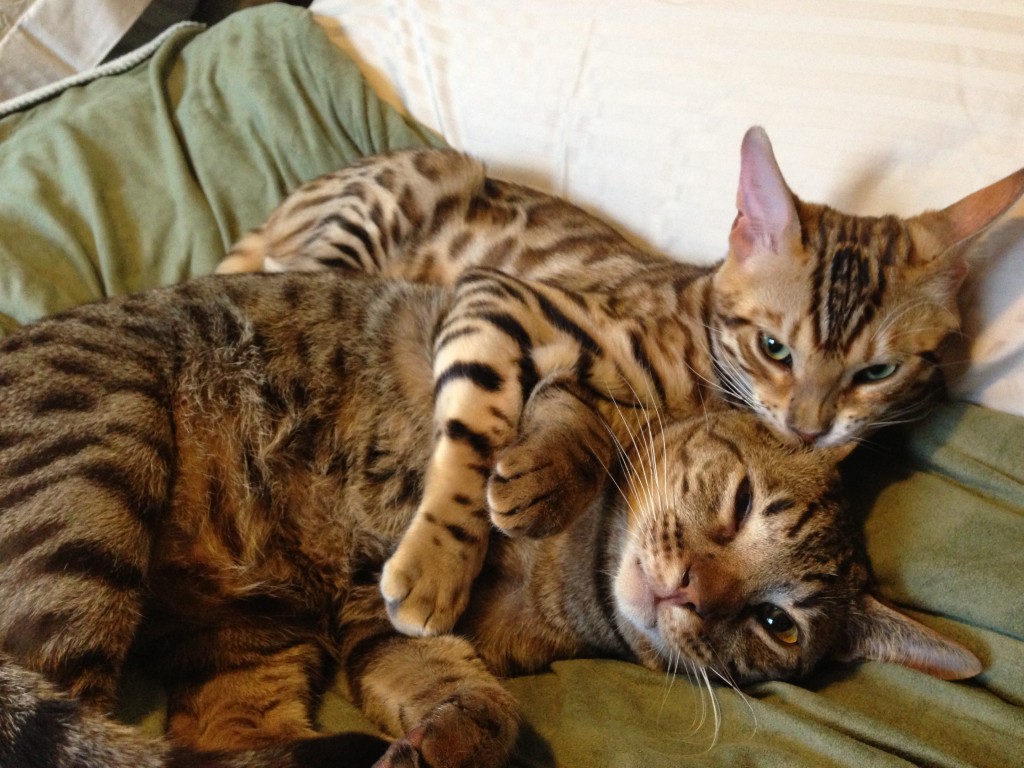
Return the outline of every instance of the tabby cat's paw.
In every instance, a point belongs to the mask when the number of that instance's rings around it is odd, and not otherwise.
[[[519,729],[516,702],[506,690],[500,689],[483,691],[465,691],[454,695],[439,706],[417,726],[395,742],[373,768],[418,768],[425,765],[434,768],[495,768],[506,765]]]
[[[586,509],[595,498],[603,479],[603,469],[591,461],[581,461],[579,457],[525,440],[508,447],[500,453],[488,481],[487,498],[493,524],[510,536],[545,537],[562,531]]]
[[[404,536],[395,552],[385,564],[381,577],[380,586],[392,624],[398,631],[411,636],[433,636],[450,631],[468,603],[471,586],[479,567],[473,565],[478,558],[482,563],[482,555],[463,556],[465,542],[445,541],[442,533],[419,530],[414,525]]]

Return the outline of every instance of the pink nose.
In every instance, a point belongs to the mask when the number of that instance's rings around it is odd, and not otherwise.
[[[687,568],[676,587],[658,595],[658,602],[681,606],[689,609],[703,619],[713,616],[721,616],[729,614],[735,610],[740,591],[739,585],[735,578],[721,569],[710,567],[706,561],[700,561],[699,568],[694,565]]]
[[[664,594],[659,593],[657,597],[658,602],[687,607],[701,617],[703,606],[703,598],[695,579],[691,578],[691,568],[687,568],[677,587],[666,590]]]

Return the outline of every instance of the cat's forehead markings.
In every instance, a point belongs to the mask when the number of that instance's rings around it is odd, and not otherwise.
[[[826,352],[845,354],[876,316],[885,295],[888,269],[905,257],[909,242],[906,230],[896,216],[873,217],[848,216],[828,207],[817,212],[817,222],[806,222],[802,229],[805,248],[815,255],[809,313],[811,318],[815,345]]]

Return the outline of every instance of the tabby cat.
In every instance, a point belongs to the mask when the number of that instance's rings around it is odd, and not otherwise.
[[[661,670],[676,663],[737,682],[802,676],[825,658],[896,660],[946,678],[974,675],[981,666],[969,652],[880,604],[868,591],[868,569],[859,532],[840,504],[834,461],[824,453],[782,446],[747,412],[723,410],[695,419],[646,422],[620,447],[578,383],[542,377],[525,404],[517,439],[496,456],[499,463],[550,454],[571,435],[609,470],[582,482],[589,507],[583,515],[517,517],[518,537],[497,536],[458,634],[416,639],[395,633],[379,594],[379,571],[416,508],[432,443],[432,350],[458,308],[459,293],[399,282],[352,281],[333,273],[215,277],[82,307],[24,328],[0,343],[0,763],[7,768],[148,768],[366,765],[386,751],[377,765],[485,768],[505,764],[519,729],[515,703],[496,676],[541,668],[556,659],[590,654],[631,659]],[[106,718],[126,663],[142,663],[165,684],[169,711],[165,739],[146,739]],[[337,669],[352,699],[396,741],[388,746],[317,734],[309,725],[318,697]]]
[[[483,465],[515,435],[515,415],[534,380],[557,371],[583,387],[621,439],[655,408],[677,419],[734,405],[749,409],[786,442],[848,449],[872,428],[920,415],[942,390],[936,351],[958,324],[956,293],[966,271],[964,247],[1024,193],[1024,169],[948,207],[906,220],[894,216],[856,217],[798,199],[787,187],[764,131],[754,127],[743,138],[737,214],[723,263],[707,269],[684,264],[634,248],[612,229],[560,199],[485,177],[482,166],[465,155],[442,150],[412,150],[366,160],[302,186],[260,227],[235,245],[218,271],[339,269],[450,285],[469,268],[495,267],[511,274],[499,288],[467,296],[467,310],[440,343],[435,365],[437,442],[419,511],[385,572],[381,585],[396,627],[410,634],[433,634],[450,629],[465,604],[473,579],[483,560],[487,533],[486,504],[499,527],[518,511],[485,497]],[[531,465],[499,465],[496,474],[533,489],[519,494],[551,509],[562,502],[558,477]],[[440,554],[431,542],[438,536],[447,542]]]

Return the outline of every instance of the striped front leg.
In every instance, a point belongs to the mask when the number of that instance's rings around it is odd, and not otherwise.
[[[435,444],[425,479],[424,496],[397,549],[385,566],[380,585],[395,628],[409,635],[435,635],[450,630],[468,602],[471,585],[483,564],[490,528],[484,488],[496,453],[516,436],[523,403],[537,380],[532,354],[535,340],[544,337],[546,325],[537,313],[529,295],[517,290],[513,282],[489,271],[473,271],[457,284],[452,308],[436,332],[434,351],[435,409]]]

